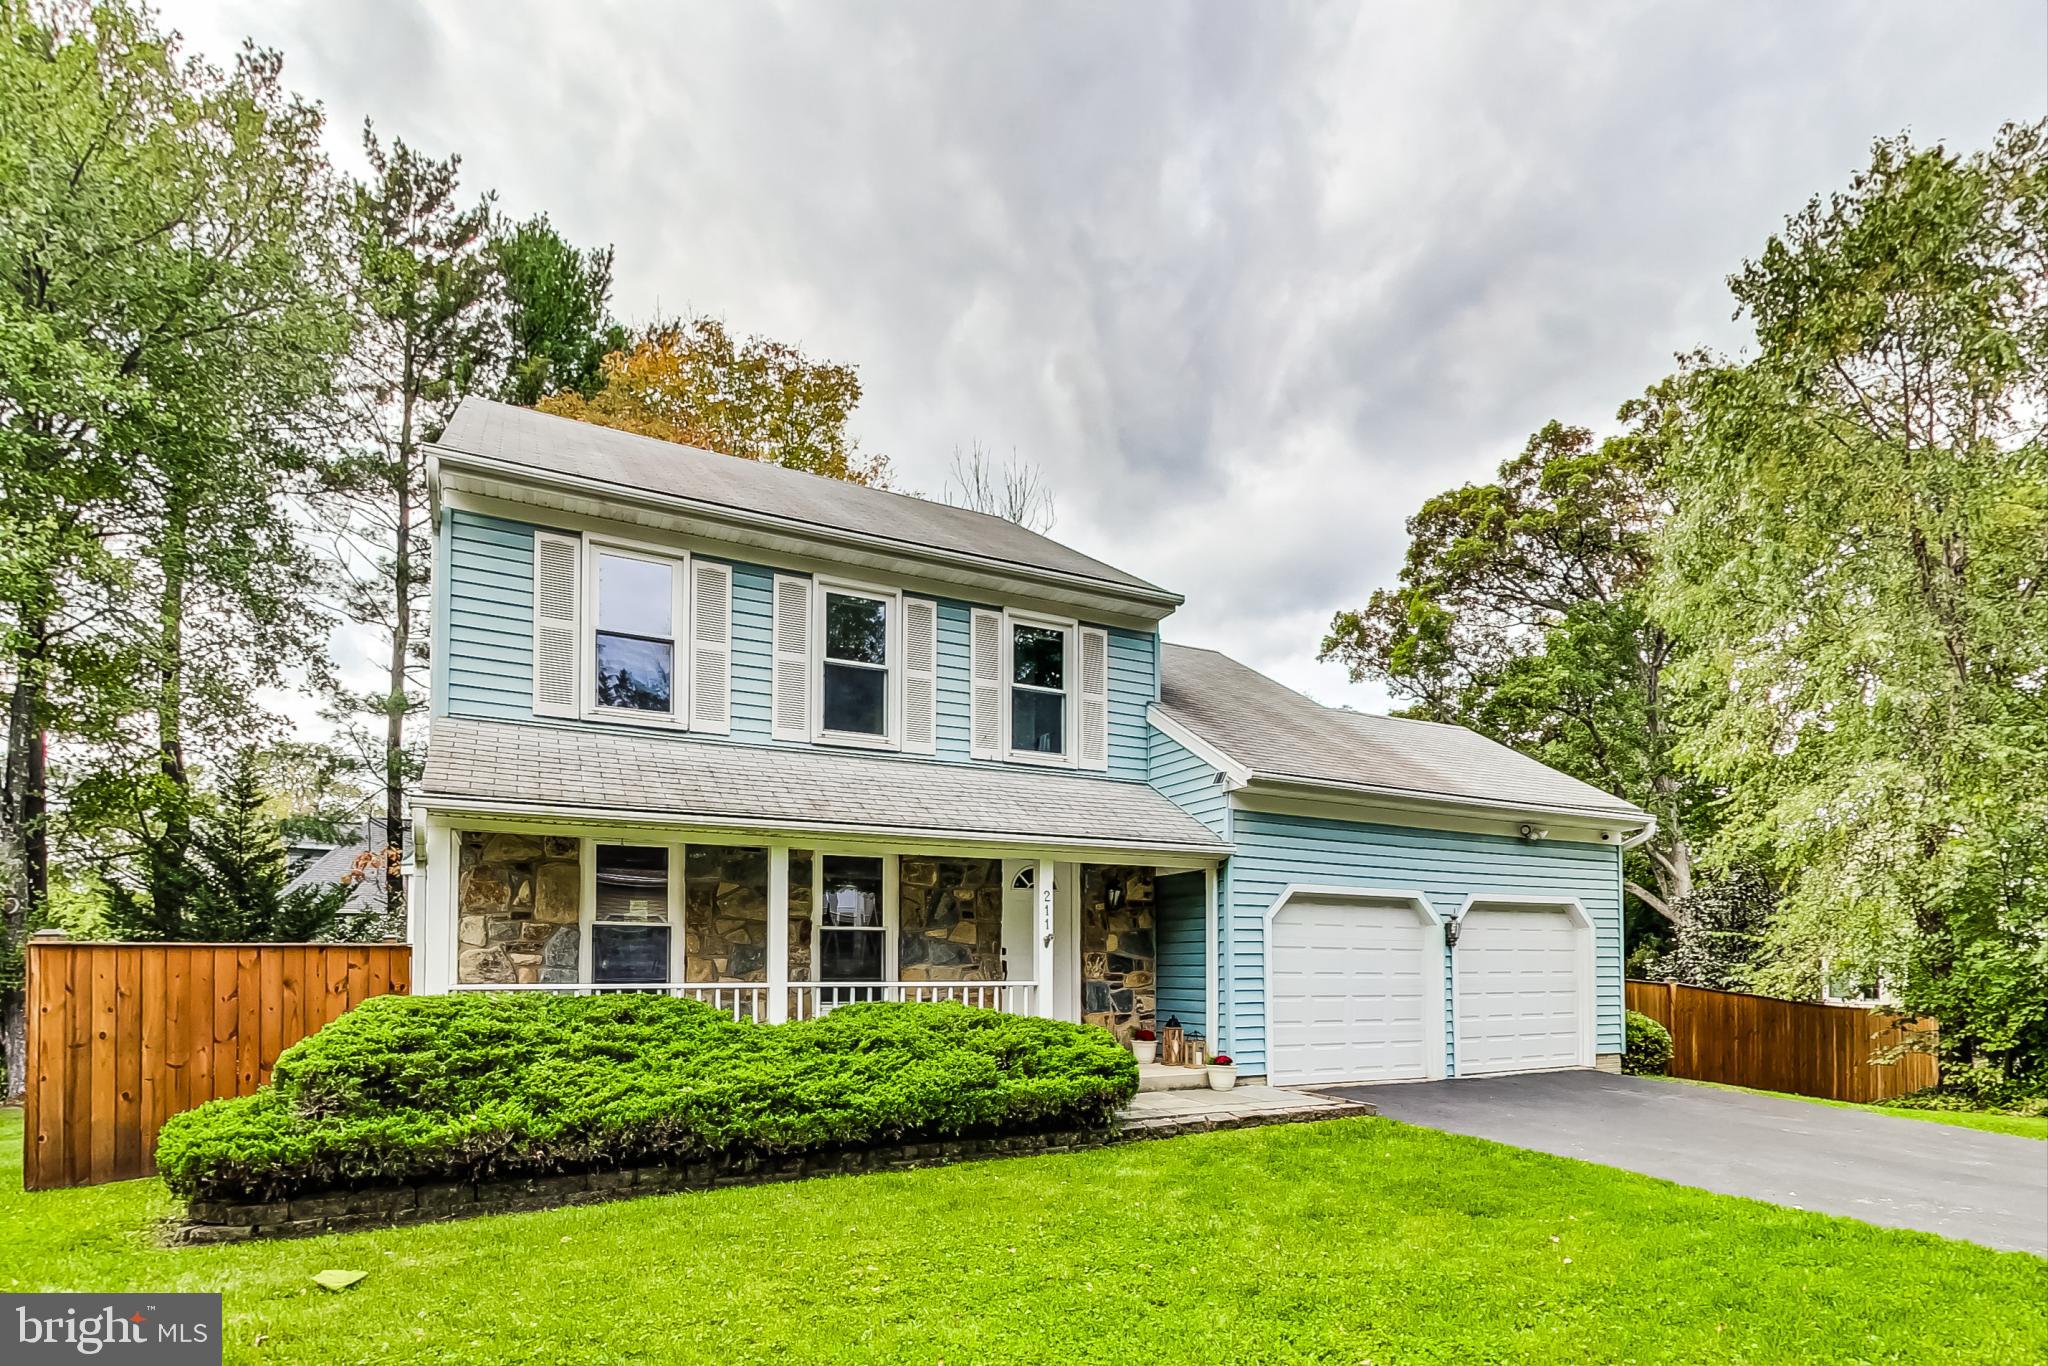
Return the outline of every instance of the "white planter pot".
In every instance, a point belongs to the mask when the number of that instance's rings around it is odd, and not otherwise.
[[[1208,1084],[1213,1091],[1226,1091],[1232,1089],[1236,1083],[1237,1067],[1233,1064],[1224,1066],[1211,1065],[1206,1068]]]
[[[1142,1041],[1134,1039],[1129,1042],[1129,1047],[1136,1061],[1141,1065],[1149,1065],[1155,1062],[1157,1056],[1158,1040]]]

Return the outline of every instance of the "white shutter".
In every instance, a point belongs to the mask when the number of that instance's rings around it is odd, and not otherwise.
[[[936,743],[937,603],[927,599],[906,596],[903,600],[904,639],[903,706],[902,748],[909,753],[935,754]]]
[[[691,610],[691,693],[690,724],[693,729],[718,735],[730,732],[731,570],[727,565],[693,558],[690,565],[692,577]]]
[[[971,757],[978,759],[995,759],[1001,757],[1003,727],[1002,708],[1003,614],[975,608],[971,613],[970,664]]]
[[[779,740],[809,741],[812,737],[809,710],[810,636],[811,632],[810,581],[803,578],[778,575],[774,579],[772,675],[772,737]]]
[[[580,713],[582,699],[578,690],[580,645],[578,619],[580,539],[571,536],[537,530],[534,548],[533,708],[537,716],[574,716]]]
[[[1079,736],[1078,763],[1080,767],[1101,770],[1108,767],[1107,706],[1108,671],[1106,631],[1082,626],[1079,630]]]

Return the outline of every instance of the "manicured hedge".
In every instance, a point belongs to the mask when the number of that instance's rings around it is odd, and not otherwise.
[[[1635,1011],[1627,1011],[1625,1017],[1625,1050],[1622,1060],[1622,1069],[1626,1074],[1660,1076],[1667,1074],[1673,1055],[1673,1041],[1666,1027],[1654,1018]]]
[[[1104,1030],[947,1004],[860,1004],[838,1008],[822,1019],[769,1027],[739,1021],[701,1004],[651,994],[585,997],[459,995],[374,998],[280,1055],[270,1084],[251,1097],[214,1101],[168,1120],[158,1138],[158,1166],[172,1190],[185,1198],[265,1200],[336,1188],[525,1175],[1103,1125],[1136,1093],[1137,1075],[1132,1055]]]

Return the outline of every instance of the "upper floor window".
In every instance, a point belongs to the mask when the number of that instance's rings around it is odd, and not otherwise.
[[[607,708],[674,716],[674,667],[676,654],[677,566],[669,561],[605,550],[598,553],[594,648],[595,705]]]
[[[1068,633],[1065,629],[1021,623],[1012,623],[1011,653],[1012,667],[1010,697],[1010,746],[1013,751],[1038,755],[1059,756],[1066,754],[1067,671],[1066,662]]]
[[[820,699],[821,725],[825,734],[886,740],[890,736],[891,650],[890,599],[882,595],[854,590],[832,588],[824,590]]]
[[[536,715],[664,724],[717,734],[729,733],[731,715],[731,599],[733,570],[729,564],[655,546],[541,529],[534,536],[533,603],[533,707]]]

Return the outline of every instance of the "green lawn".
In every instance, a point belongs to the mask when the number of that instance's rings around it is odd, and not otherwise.
[[[149,1226],[171,1208],[157,1182],[28,1195],[19,1191],[20,1114],[0,1118],[0,1290],[224,1290],[230,1361],[660,1360],[926,1362],[1052,1361],[1127,1362],[2019,1361],[2048,1359],[2048,1261],[1683,1189],[1635,1175],[1373,1119],[1269,1128],[925,1171],[722,1191],[301,1241],[173,1250],[154,1245]],[[325,1268],[367,1270],[368,1280],[338,1296],[307,1280]]]
[[[1658,1079],[1677,1080],[1685,1084],[1711,1087],[1835,1107],[1870,1111],[1883,1114],[2041,1140],[2048,1140],[2048,1116],[2028,1117],[1986,1112],[1948,1112],[1842,1101],[1686,1079]]]

